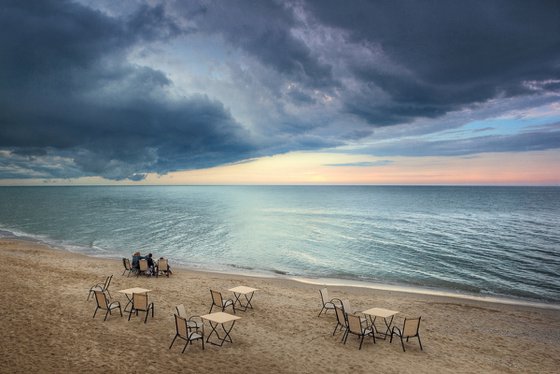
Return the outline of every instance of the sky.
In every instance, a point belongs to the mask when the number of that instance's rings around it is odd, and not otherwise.
[[[465,185],[560,185],[560,1],[476,0],[468,1],[284,0],[220,1],[98,0],[3,0],[0,4],[0,185],[67,184],[453,184]]]

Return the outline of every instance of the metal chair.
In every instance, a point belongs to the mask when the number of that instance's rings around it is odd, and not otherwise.
[[[104,283],[98,283],[92,286],[89,291],[87,299],[88,301],[93,292],[97,290],[98,291],[107,292],[111,298],[111,295],[108,289],[112,279],[113,275],[109,275],[106,279]]]
[[[142,311],[146,313],[144,321],[146,324],[148,316],[150,309],[152,314],[152,319],[154,316],[154,302],[150,303],[148,299],[148,295],[144,293],[141,294],[137,293],[133,293],[132,302],[132,306],[130,310],[128,319],[130,322],[130,318],[133,312],[135,312],[137,316],[139,311]]]
[[[390,343],[392,343],[393,335],[399,336],[403,350],[405,353],[404,337],[408,343],[409,339],[414,337],[418,338],[420,349],[423,350],[419,334],[419,329],[421,317],[416,318],[411,319],[405,318],[402,329],[394,325],[392,329]]]
[[[131,265],[130,260],[131,259],[125,258],[122,259],[123,262],[124,270],[122,274],[123,276],[128,270],[127,278],[134,270]]]
[[[166,275],[168,278],[171,272],[169,266],[168,259],[162,258],[160,258],[157,263],[157,267],[156,276],[157,276],[161,275],[159,274]]]
[[[361,349],[363,342],[365,336],[372,336],[374,344],[376,343],[374,331],[374,326],[365,326],[361,321],[361,317],[353,314],[346,314],[346,318],[348,323],[348,327],[346,333],[344,341],[345,345],[349,334],[356,335],[361,338],[360,343],[359,349]]]
[[[192,316],[188,317],[186,310],[183,304],[180,304],[176,306],[176,314],[181,317],[187,320],[187,326],[196,330],[197,331],[203,328],[203,322],[201,317],[199,316]],[[195,319],[199,319],[198,321]]]
[[[94,289],[94,293],[97,305],[92,318],[95,318],[96,313],[98,309],[106,310],[104,321],[106,321],[109,314],[112,314],[111,311],[118,308],[122,317],[123,316],[121,306],[119,301],[115,301],[111,302],[109,300],[103,291],[95,290]]]
[[[325,311],[325,315],[328,310],[334,310],[335,306],[340,305],[338,306],[342,305],[342,301],[340,299],[336,298],[329,298],[328,289],[326,288],[322,288],[324,289],[320,289],[321,300],[322,304],[322,308],[318,315],[319,317],[323,311]]]
[[[336,325],[332,335],[334,336],[338,329],[340,328],[340,331],[344,331],[341,341],[342,339],[343,341],[346,336],[348,329],[348,325],[347,321],[346,316],[343,309],[335,305],[335,312],[337,319],[337,325]]]
[[[235,315],[235,305],[232,299],[228,299],[224,300],[220,292],[212,290],[210,290],[212,298],[212,304],[209,313],[211,313],[213,309],[214,306],[220,307],[222,312],[224,312],[226,307],[231,306],[233,310],[233,311]]]
[[[139,262],[139,271],[137,272],[137,276],[139,276],[141,274],[149,276],[149,270],[148,261],[145,259],[140,259]]]
[[[183,354],[189,344],[196,340],[201,340],[202,345],[202,349],[204,349],[204,331],[195,331],[190,327],[188,325],[188,321],[184,318],[175,314],[176,335],[173,339],[169,349],[171,349],[175,341],[178,337],[186,341],[185,345],[182,351]]]

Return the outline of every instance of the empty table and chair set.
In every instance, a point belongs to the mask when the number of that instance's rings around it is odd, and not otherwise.
[[[334,336],[338,330],[343,332],[342,340],[345,344],[350,334],[358,336],[360,339],[359,349],[361,349],[365,337],[371,337],[372,341],[376,344],[376,338],[385,340],[389,337],[391,343],[395,335],[400,338],[403,351],[406,351],[404,341],[408,342],[410,338],[417,338],[421,350],[423,350],[419,332],[421,317],[413,318],[405,318],[402,327],[398,327],[393,324],[395,316],[400,312],[398,311],[376,307],[359,312],[353,309],[347,299],[329,298],[327,287],[320,290],[322,307],[319,314],[326,313],[330,310],[334,310],[337,319],[337,323],[332,334]]]

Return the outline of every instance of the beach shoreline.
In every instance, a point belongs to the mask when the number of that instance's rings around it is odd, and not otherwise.
[[[469,293],[465,291],[404,285],[405,284],[386,284],[369,281],[347,279],[316,277],[310,277],[299,275],[293,275],[255,269],[242,269],[236,270],[232,268],[228,269],[212,269],[204,267],[196,267],[174,262],[174,268],[195,272],[223,274],[234,276],[243,276],[257,278],[286,279],[318,286],[328,286],[353,287],[383,291],[391,291],[432,296],[439,296],[460,299],[467,299],[476,301],[524,306],[556,310],[560,310],[560,303],[518,298],[505,295],[480,295]],[[33,243],[46,246],[52,249],[82,255],[96,259],[115,261],[121,261],[123,257],[113,253],[101,254],[89,253],[71,249],[53,241],[51,242],[27,236],[19,236],[6,230],[3,234],[10,233],[6,236],[0,236],[0,240],[7,239]]]
[[[560,313],[555,309],[515,304],[506,304],[440,295],[419,294],[388,289],[383,290],[345,285],[329,285],[330,296],[348,299],[357,310],[380,307],[400,311],[395,320],[396,326],[402,326],[403,317],[423,316],[420,332],[424,349],[420,350],[415,338],[406,344],[407,351],[403,352],[399,343],[380,340],[375,344],[367,340],[359,351],[359,342],[350,336],[346,345],[340,343],[340,335],[331,336],[337,320],[332,312],[318,317],[320,306],[319,289],[322,285],[281,277],[260,277],[202,271],[173,267],[174,274],[167,278],[126,277],[120,260],[97,258],[48,247],[40,243],[3,238],[0,242],[0,252],[8,265],[0,302],[7,307],[0,327],[4,333],[5,342],[0,349],[0,366],[10,372],[139,372],[174,371],[200,372],[224,370],[228,372],[259,373],[266,371],[277,373],[349,372],[364,373],[375,370],[391,373],[475,372],[504,373],[531,372],[554,373],[560,364]],[[181,343],[168,350],[175,331],[173,317],[174,306],[183,303],[191,314],[206,314],[210,305],[210,289],[220,290],[226,297],[231,297],[227,290],[240,284],[258,288],[253,303],[255,309],[236,313],[242,317],[232,331],[233,342],[220,347],[206,344],[204,351],[195,343],[181,355]],[[127,300],[117,290],[133,287],[144,287],[152,290],[149,295],[156,306],[155,317],[144,324],[142,318],[112,315],[104,323],[102,314],[92,318],[96,302],[86,300],[89,287],[111,274],[114,278],[110,289],[113,298],[124,304]]]

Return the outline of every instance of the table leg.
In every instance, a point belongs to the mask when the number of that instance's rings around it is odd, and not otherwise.
[[[245,298],[247,302],[245,309],[249,308],[253,309],[253,307],[251,303],[251,301],[254,295],[254,292],[251,292],[249,295],[245,294]]]
[[[128,301],[124,309],[124,312],[128,312],[127,308],[132,304],[133,299],[127,294],[124,295],[127,297]]]
[[[251,303],[251,301],[254,295],[254,291],[248,294],[234,293],[235,300],[233,304],[238,303],[240,307],[238,310],[245,311],[249,308],[253,309],[253,307]],[[242,295],[245,297],[246,302],[245,306],[240,299]]]
[[[394,318],[394,314],[390,319],[388,323],[386,318],[384,318],[385,326],[386,324],[387,329],[385,333],[385,340],[388,335],[390,335],[391,331],[391,329],[390,328]]]
[[[230,333],[233,328],[235,321],[232,321],[232,323],[230,327],[226,329],[227,328],[223,325],[225,324],[214,323],[210,320],[209,322],[212,328],[212,330],[208,336],[206,342],[215,345],[222,346],[226,341],[232,343],[233,343]],[[219,325],[221,325],[223,330],[225,334],[222,338],[220,336],[217,330],[216,330]],[[213,342],[209,341],[210,337],[215,333],[220,343]]]
[[[377,332],[377,337],[380,339],[386,340],[387,336],[391,335],[390,334],[390,327],[392,323],[394,316],[391,316],[389,323],[386,318],[383,318],[386,328],[385,332],[380,332],[378,328],[376,327],[375,322],[377,317],[375,316],[370,316],[370,320],[373,328],[374,329],[374,333]]]

